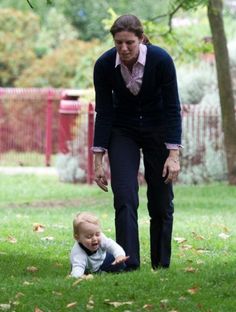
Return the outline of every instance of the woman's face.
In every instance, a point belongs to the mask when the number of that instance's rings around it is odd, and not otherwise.
[[[133,32],[126,31],[122,31],[115,34],[114,37],[115,46],[122,62],[126,65],[133,65],[137,60],[139,53],[139,45],[142,41],[142,38],[138,38]]]

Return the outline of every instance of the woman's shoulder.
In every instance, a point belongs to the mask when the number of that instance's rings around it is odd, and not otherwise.
[[[150,57],[157,58],[157,57],[161,59],[170,59],[170,60],[172,59],[170,55],[165,49],[158,46],[156,45],[151,44],[147,45],[147,55]]]
[[[116,54],[116,49],[114,48],[112,48],[110,49],[105,52],[97,59],[97,63],[110,64],[113,62],[115,62]]]

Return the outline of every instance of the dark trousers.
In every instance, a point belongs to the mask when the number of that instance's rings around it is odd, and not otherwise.
[[[126,263],[127,267],[136,268],[140,266],[139,232],[138,231],[138,217],[137,210],[139,205],[138,190],[138,173],[140,161],[140,150],[142,150],[145,170],[145,179],[147,183],[147,205],[150,218],[150,238],[151,262],[153,268],[162,267],[168,267],[170,263],[171,253],[171,243],[173,219],[173,193],[171,184],[165,184],[162,174],[164,163],[169,153],[164,143],[164,129],[160,127],[149,129],[137,129],[115,128],[113,129],[108,152],[111,171],[111,185],[114,197],[116,241],[123,247],[126,253],[130,257]]]
[[[126,264],[124,263],[115,264],[115,265],[112,264],[115,259],[113,255],[107,252],[106,257],[103,262],[99,270],[99,272],[115,273],[121,272],[126,269]]]

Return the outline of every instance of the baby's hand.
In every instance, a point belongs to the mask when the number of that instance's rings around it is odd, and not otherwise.
[[[129,259],[129,256],[119,256],[117,257],[116,257],[112,264],[113,265],[114,265],[118,264],[123,263]]]

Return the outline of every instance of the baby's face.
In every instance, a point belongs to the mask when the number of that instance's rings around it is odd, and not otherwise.
[[[78,237],[78,241],[89,250],[93,252],[97,250],[99,248],[101,241],[101,231],[100,226],[95,224],[89,223],[82,223],[80,229],[79,235]]]

